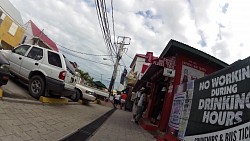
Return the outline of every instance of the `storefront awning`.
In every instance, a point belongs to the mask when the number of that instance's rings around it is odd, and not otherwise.
[[[152,78],[155,78],[160,75],[160,72],[162,75],[163,71],[163,67],[155,65],[152,64],[148,69],[144,75],[143,75],[141,79],[137,81],[137,82],[133,88],[133,91],[138,91],[141,87],[145,87],[146,83],[148,82],[152,82]]]

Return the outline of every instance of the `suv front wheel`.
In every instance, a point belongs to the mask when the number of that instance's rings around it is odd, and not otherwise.
[[[36,75],[32,77],[29,82],[29,92],[31,96],[37,99],[41,98],[39,97],[43,95],[44,95],[45,87],[45,83],[42,77],[38,75]]]

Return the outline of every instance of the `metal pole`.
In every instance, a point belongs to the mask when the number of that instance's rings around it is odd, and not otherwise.
[[[119,47],[117,55],[115,65],[114,63],[114,68],[112,76],[109,87],[108,92],[109,90],[109,98],[110,96],[110,95],[112,91],[114,83],[116,78],[118,65],[119,65],[119,62],[122,56],[121,55],[123,49],[124,43],[123,45],[125,38],[123,38],[123,40]]]
[[[100,74],[101,76],[101,83],[102,81],[102,75],[104,74]]]

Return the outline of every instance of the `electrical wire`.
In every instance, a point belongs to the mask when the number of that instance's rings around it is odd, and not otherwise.
[[[130,59],[134,59],[126,53],[124,54],[129,57]]]
[[[114,23],[114,11],[113,4],[113,0],[111,0],[111,5],[112,15],[112,19],[113,31],[114,37],[113,35],[114,40],[113,38],[114,42],[115,44],[116,42],[115,37],[116,37],[115,32],[114,28],[115,30]]]
[[[123,64],[125,67],[126,69],[127,67],[123,59],[121,59],[123,63]]]
[[[78,56],[75,54],[73,54],[63,50],[60,50],[63,52],[74,57],[76,57],[80,59],[92,62],[104,65],[109,66],[113,66],[113,65],[99,62],[91,60]]]
[[[56,43],[59,47],[60,45],[60,47],[73,52],[86,55],[99,56],[111,56],[109,55],[101,55],[88,53],[81,52],[70,49],[63,46],[57,43]]]
[[[112,44],[110,32],[109,27],[109,25],[107,13],[106,4],[105,0],[97,0],[95,1],[97,14],[99,23],[103,36],[104,41],[106,45],[107,50],[110,55],[110,60],[111,58],[112,62],[114,62],[113,55],[113,54],[117,55],[117,48]]]

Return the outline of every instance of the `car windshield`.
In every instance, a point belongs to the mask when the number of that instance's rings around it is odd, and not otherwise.
[[[75,70],[73,66],[66,57],[64,57],[65,59],[66,66],[68,71],[73,75],[77,75],[76,74]]]

